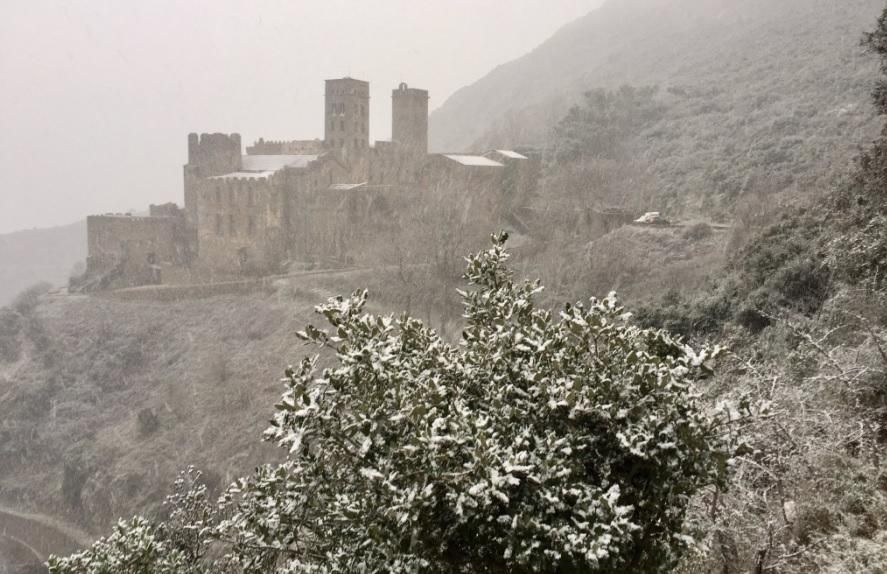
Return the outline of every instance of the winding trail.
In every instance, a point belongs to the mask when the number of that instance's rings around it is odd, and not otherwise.
[[[44,516],[24,513],[0,506],[0,538],[8,541],[6,545],[16,547],[20,550],[28,552],[34,557],[35,561],[44,562],[51,554],[66,555],[74,552],[89,544],[91,539],[88,535],[70,526],[60,524],[56,521]]]

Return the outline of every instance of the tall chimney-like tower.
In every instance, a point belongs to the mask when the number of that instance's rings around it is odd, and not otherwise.
[[[347,78],[325,80],[325,142],[328,147],[341,151],[344,156],[354,152],[365,153],[369,146],[369,82]]]
[[[408,151],[417,155],[426,155],[428,150],[428,106],[429,96],[427,90],[411,88],[405,83],[401,83],[398,88],[392,91],[392,140]]]

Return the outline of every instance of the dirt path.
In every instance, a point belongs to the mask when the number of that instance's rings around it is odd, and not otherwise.
[[[89,544],[91,537],[73,527],[62,525],[47,517],[23,513],[6,508],[0,506],[0,537],[5,539],[21,550],[27,550],[37,561],[44,562],[50,554],[65,555],[72,553]]]

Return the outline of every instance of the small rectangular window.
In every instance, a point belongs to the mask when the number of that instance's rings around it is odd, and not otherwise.
[[[216,214],[215,217],[216,230],[216,234],[220,236],[223,235],[222,221],[222,217],[220,214]]]
[[[234,236],[236,232],[235,219],[235,215],[230,213],[229,218],[229,231],[230,235]]]
[[[255,231],[255,220],[253,216],[249,216],[248,221],[248,233],[250,236],[254,235]]]

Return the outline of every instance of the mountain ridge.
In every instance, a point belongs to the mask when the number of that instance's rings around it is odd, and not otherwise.
[[[55,286],[65,285],[75,265],[85,262],[87,254],[87,237],[85,219],[68,225],[17,231],[0,235],[0,306],[8,304],[17,293],[38,282],[47,282]]]
[[[854,0],[839,4],[825,0],[786,0],[775,5],[761,1],[718,0],[713,2],[662,0],[613,0],[565,26],[530,53],[498,67],[476,82],[458,90],[431,115],[431,148],[436,151],[476,147],[488,143],[483,137],[498,123],[517,113],[525,121],[530,108],[542,106],[556,119],[587,89],[625,84],[698,85],[717,82],[727,71],[744,73],[758,86],[762,64],[774,70],[791,61],[794,73],[801,66],[830,70],[834,81],[847,76],[840,68],[848,65],[874,70],[872,62],[862,56],[859,39],[883,6],[875,0]],[[853,102],[867,103],[867,89],[852,89]],[[533,127],[531,140],[542,137],[548,125]],[[513,144],[541,143],[535,141],[503,142]],[[815,55],[813,66],[806,62]]]

